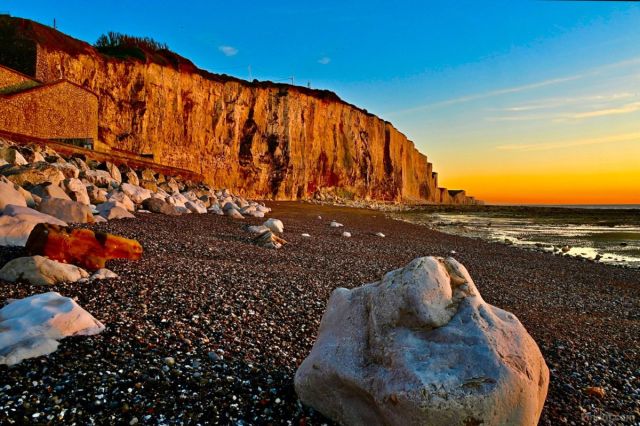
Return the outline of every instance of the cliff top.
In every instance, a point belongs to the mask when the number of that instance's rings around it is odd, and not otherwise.
[[[263,88],[274,88],[293,91],[322,100],[343,103],[369,116],[375,116],[366,110],[343,100],[335,93],[329,90],[313,89],[302,86],[258,80],[249,81],[225,74],[214,73],[197,67],[192,61],[167,49],[152,49],[141,47],[135,52],[113,49],[98,49],[86,42],[76,39],[50,27],[31,20],[5,15],[0,15],[0,43],[5,45],[4,51],[0,53],[0,62],[28,75],[34,74],[28,57],[35,49],[34,43],[46,48],[63,51],[73,56],[83,55],[99,56],[112,61],[133,61],[151,63],[171,67],[181,72],[198,75],[209,80],[223,83],[234,82],[250,87]],[[5,48],[10,45],[12,49]]]

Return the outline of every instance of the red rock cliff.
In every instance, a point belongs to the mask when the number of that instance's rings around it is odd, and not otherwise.
[[[319,188],[336,187],[344,194],[352,194],[356,197],[383,200],[421,201],[440,202],[440,196],[430,163],[405,136],[384,120],[342,101],[334,93],[266,82],[248,82],[230,77],[211,74],[196,68],[188,61],[168,52],[169,60],[153,60],[119,59],[103,55],[91,46],[30,21],[12,19],[22,39],[34,40],[36,61],[32,68],[36,78],[45,82],[65,78],[97,93],[99,97],[99,149],[117,149],[139,154],[152,154],[156,162],[201,173],[210,183],[240,191],[248,196],[294,199],[310,196]]]

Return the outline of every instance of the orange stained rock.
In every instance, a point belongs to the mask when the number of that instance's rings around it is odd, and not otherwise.
[[[54,260],[79,266],[89,270],[95,270],[105,267],[106,261],[118,258],[136,260],[140,259],[143,251],[142,247],[138,241],[101,232],[94,231],[87,229],[73,229],[50,224],[38,224],[31,233],[26,244],[26,250],[29,255],[42,255]]]
[[[588,395],[593,396],[600,398],[604,398],[606,394],[604,389],[601,387],[591,386],[593,387],[589,387],[585,388],[585,391]]]

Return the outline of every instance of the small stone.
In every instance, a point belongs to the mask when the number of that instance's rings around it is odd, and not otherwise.
[[[584,389],[585,393],[591,396],[593,396],[599,398],[604,398],[606,394],[604,388],[595,386],[591,386]]]
[[[342,236],[348,238],[350,238],[352,236],[350,232],[345,231],[345,232],[342,233]]]

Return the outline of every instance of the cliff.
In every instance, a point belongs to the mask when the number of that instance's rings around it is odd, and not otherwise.
[[[251,197],[294,199],[308,197],[320,188],[337,188],[341,194],[357,198],[414,202],[441,202],[433,167],[407,138],[389,123],[339,99],[334,93],[269,82],[250,82],[197,69],[191,62],[168,51],[144,53],[143,59],[107,56],[88,44],[31,21],[6,17],[0,34],[0,61],[44,82],[65,78],[98,94],[98,139],[94,149],[151,157],[159,164],[187,169],[203,175],[210,184],[233,189]],[[8,46],[22,46],[17,54]],[[32,55],[32,61],[26,60],[21,52]]]

